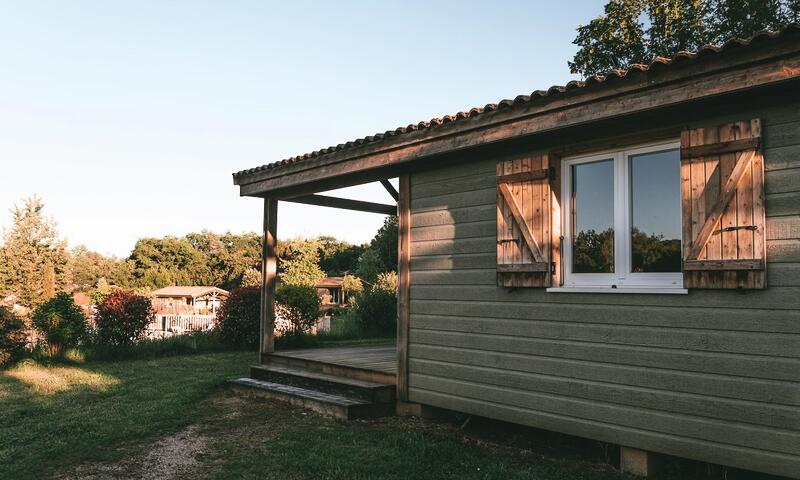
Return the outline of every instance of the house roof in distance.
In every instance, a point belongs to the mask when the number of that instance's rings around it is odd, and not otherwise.
[[[315,288],[329,288],[342,287],[344,282],[344,277],[326,277],[319,280],[315,283]]]
[[[704,60],[746,48],[752,45],[784,40],[800,37],[800,25],[792,24],[777,32],[762,31],[746,39],[732,39],[721,45],[708,45],[701,48],[696,52],[679,52],[672,58],[657,57],[648,64],[635,64],[626,69],[614,69],[602,75],[594,75],[582,81],[574,80],[563,86],[558,85],[552,86],[546,90],[537,90],[528,95],[520,95],[512,99],[506,99],[480,107],[413,124],[311,152],[238,172],[233,174],[235,184],[241,184],[244,179],[260,172],[278,170],[302,161],[326,156],[343,151],[355,150],[368,144],[377,144],[424,130],[431,130],[450,123],[481,119],[491,113],[499,110],[518,109],[566,95],[576,90],[590,89],[601,84],[634,81],[635,74],[674,68],[686,64],[702,64]]]
[[[152,292],[152,295],[156,297],[188,297],[195,298],[213,293],[224,295],[229,295],[228,291],[212,286],[171,286],[159,289]]]

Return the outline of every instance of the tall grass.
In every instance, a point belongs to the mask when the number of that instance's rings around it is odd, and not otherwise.
[[[235,349],[223,342],[217,332],[195,332],[193,333],[158,339],[142,339],[130,346],[126,347],[111,346],[106,344],[100,344],[88,345],[84,350],[86,361],[102,361],[128,359],[145,359],[180,355],[229,351]]]

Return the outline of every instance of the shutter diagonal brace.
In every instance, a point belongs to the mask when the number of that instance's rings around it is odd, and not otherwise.
[[[709,240],[716,226],[735,193],[739,182],[749,167],[756,153],[756,150],[750,150],[742,153],[724,186],[721,196],[708,215],[704,223],[693,244],[687,260],[693,260],[697,259]]]
[[[541,263],[545,262],[544,258],[538,244],[535,239],[529,225],[523,215],[520,207],[513,195],[507,183],[498,184],[498,189],[506,202],[515,221],[519,227],[526,244],[536,262]]]

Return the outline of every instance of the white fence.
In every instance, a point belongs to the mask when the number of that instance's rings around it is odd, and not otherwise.
[[[216,317],[213,315],[157,315],[155,321],[150,323],[147,329],[153,332],[170,332],[178,334],[188,332],[202,331],[210,329],[216,322]]]

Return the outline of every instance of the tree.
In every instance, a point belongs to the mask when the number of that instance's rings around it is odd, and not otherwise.
[[[376,252],[382,266],[380,271],[396,271],[398,263],[398,220],[397,216],[387,216],[384,223],[370,243],[370,248]]]
[[[152,288],[160,288],[171,285],[209,285],[212,281],[211,270],[208,265],[208,258],[192,244],[189,240],[175,237],[168,236],[160,239],[152,238],[144,238],[137,241],[131,254],[130,259],[133,264],[133,274],[137,286]]]
[[[242,287],[260,287],[262,283],[262,275],[260,269],[250,268],[245,271],[243,275],[240,283]]]
[[[37,306],[32,315],[32,321],[34,326],[44,337],[50,349],[51,355],[60,355],[63,349],[76,346],[84,339],[88,329],[87,320],[82,310],[75,304],[71,295],[65,292],[60,292],[51,299]]]
[[[578,73],[585,77],[606,72],[615,68],[627,68],[636,63],[649,63],[655,56],[672,57],[678,52],[684,50],[694,51],[707,44],[719,44],[731,38],[747,38],[761,30],[777,30],[792,22],[797,22],[800,1],[796,0],[611,0],[604,6],[604,14],[577,29],[578,33],[573,43],[580,47],[569,66],[572,73]]]
[[[282,268],[281,279],[285,285],[303,285],[312,286],[319,280],[325,277],[325,273],[321,269],[319,265],[320,261],[318,244],[315,241],[299,239],[291,242],[290,247],[289,258],[282,261]]]
[[[44,204],[37,195],[25,200],[22,206],[16,206],[12,211],[12,227],[4,236],[4,243],[0,250],[0,296],[14,295],[20,304],[30,307],[40,304],[57,291],[66,288],[69,284],[68,256],[65,240],[59,238],[54,221],[43,214]]]
[[[127,261],[113,257],[107,257],[99,253],[89,250],[85,245],[80,245],[73,248],[70,253],[69,269],[71,274],[72,284],[72,289],[93,295],[100,284],[110,285],[123,289],[133,287],[132,264]]]
[[[364,245],[353,245],[347,242],[338,240],[332,237],[326,236],[322,236],[317,239],[320,253],[320,268],[329,276],[338,276],[354,272],[357,267],[358,258],[367,247]]]
[[[206,257],[211,276],[211,284],[229,290],[243,285],[244,277],[248,271],[259,267],[261,259],[261,235],[254,233],[235,234],[228,232],[220,235],[204,230],[199,233],[191,233],[186,235],[186,239],[192,246]]]
[[[363,280],[365,282],[370,285],[374,284],[378,276],[385,268],[379,256],[375,250],[371,248],[369,248],[359,257],[358,266],[356,270],[356,276]]]

